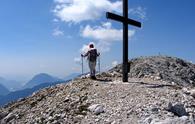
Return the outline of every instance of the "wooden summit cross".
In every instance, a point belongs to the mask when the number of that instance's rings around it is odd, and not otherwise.
[[[116,21],[122,22],[123,24],[123,64],[122,68],[123,72],[123,82],[128,82],[128,73],[130,69],[130,65],[128,63],[128,24],[130,24],[137,27],[141,27],[141,23],[139,22],[128,18],[128,0],[123,0],[123,16],[121,16],[108,12],[107,11],[106,15],[108,19],[112,19]]]

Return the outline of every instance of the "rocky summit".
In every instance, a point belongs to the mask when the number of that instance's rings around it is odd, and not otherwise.
[[[134,78],[151,78],[157,80],[163,80],[170,83],[170,84],[175,83],[178,85],[187,86],[195,86],[195,65],[190,62],[185,61],[181,59],[175,57],[161,56],[152,56],[150,57],[142,57],[133,59],[129,62],[130,64],[130,70],[129,77]],[[110,71],[122,73],[121,66],[122,65],[119,65],[112,69]]]
[[[195,90],[194,86],[195,82],[195,65],[178,58],[162,56],[154,56],[152,57],[143,57],[134,59],[130,61],[131,65],[131,70],[129,74],[129,82],[125,83],[121,82],[121,64],[108,71],[97,75],[97,80],[92,80],[86,77],[80,77],[73,80],[66,84],[61,84],[43,89],[26,98],[10,103],[2,108],[0,110],[0,120],[1,124],[195,124]]]

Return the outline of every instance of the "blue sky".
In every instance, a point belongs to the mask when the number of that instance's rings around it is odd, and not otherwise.
[[[89,42],[94,42],[101,53],[101,57],[102,69],[106,69],[110,68],[115,64],[121,62],[122,58],[122,29],[121,24],[111,20],[107,20],[105,16],[105,11],[110,11],[121,15],[121,0],[100,0],[96,1],[92,0],[49,0],[45,1],[37,0],[1,0],[0,3],[0,56],[1,60],[0,65],[0,76],[10,79],[21,80],[28,80],[35,74],[44,72],[59,77],[64,77],[69,74],[75,72],[80,72],[79,58],[81,53]],[[129,58],[144,56],[157,55],[159,54],[179,57],[195,63],[194,45],[195,39],[195,25],[194,27],[195,18],[194,14],[195,10],[195,0],[190,0],[186,1],[182,0],[152,0],[148,1],[144,0],[129,0],[129,17],[142,22],[143,26],[141,29],[129,26]],[[85,71],[87,71],[87,65],[85,62]]]

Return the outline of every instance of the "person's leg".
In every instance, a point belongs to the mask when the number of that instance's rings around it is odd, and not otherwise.
[[[96,66],[96,61],[94,62],[92,62],[92,75],[95,79]]]
[[[91,61],[88,62],[88,63],[90,71],[90,77],[92,77],[93,73],[93,66]]]

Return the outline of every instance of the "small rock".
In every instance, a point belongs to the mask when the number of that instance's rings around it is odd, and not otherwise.
[[[95,105],[92,105],[88,107],[89,111],[90,111],[95,114],[97,115],[104,112],[104,110],[103,105],[97,104],[93,104]]]
[[[86,78],[89,78],[90,76],[90,74],[88,74],[87,73]]]
[[[0,120],[7,116],[9,114],[6,112],[1,112],[0,115]]]
[[[191,84],[195,83],[191,80],[189,80],[190,84]]]
[[[145,118],[143,122],[145,124],[150,124],[152,121],[154,117],[150,116],[146,118]]]
[[[94,122],[97,122],[101,119],[98,118],[94,120],[96,121]]]
[[[160,109],[155,107],[150,110],[154,113],[158,113],[159,110]]]
[[[56,96],[59,96],[63,94],[59,92],[59,93],[56,94]]]
[[[61,118],[65,118],[66,114],[64,112],[62,115],[61,113]]]
[[[3,120],[3,122],[8,122],[17,117],[17,116],[12,113],[9,113]]]
[[[53,117],[51,116],[49,116],[48,120],[53,120]]]
[[[61,124],[56,120],[55,120],[51,123],[54,124]]]
[[[185,88],[182,88],[182,91],[186,94],[190,94],[190,92],[187,88],[183,87]]]
[[[111,122],[111,124],[116,124],[116,121],[112,121],[114,122]]]
[[[180,117],[183,116],[188,116],[188,113],[186,111],[186,109],[185,109],[183,104],[178,104],[172,105],[172,103],[169,103],[168,107],[168,111],[169,111]]]
[[[157,80],[161,80],[161,77],[159,76],[157,76],[153,79]]]
[[[68,102],[70,100],[67,96],[64,100],[64,102]]]
[[[175,85],[175,82],[171,82],[172,85]]]
[[[80,119],[84,118],[84,116],[82,115],[77,115],[76,117]]]
[[[190,90],[190,95],[195,98],[195,89],[191,89],[193,90]]]
[[[154,76],[150,76],[151,79],[154,79]]]

